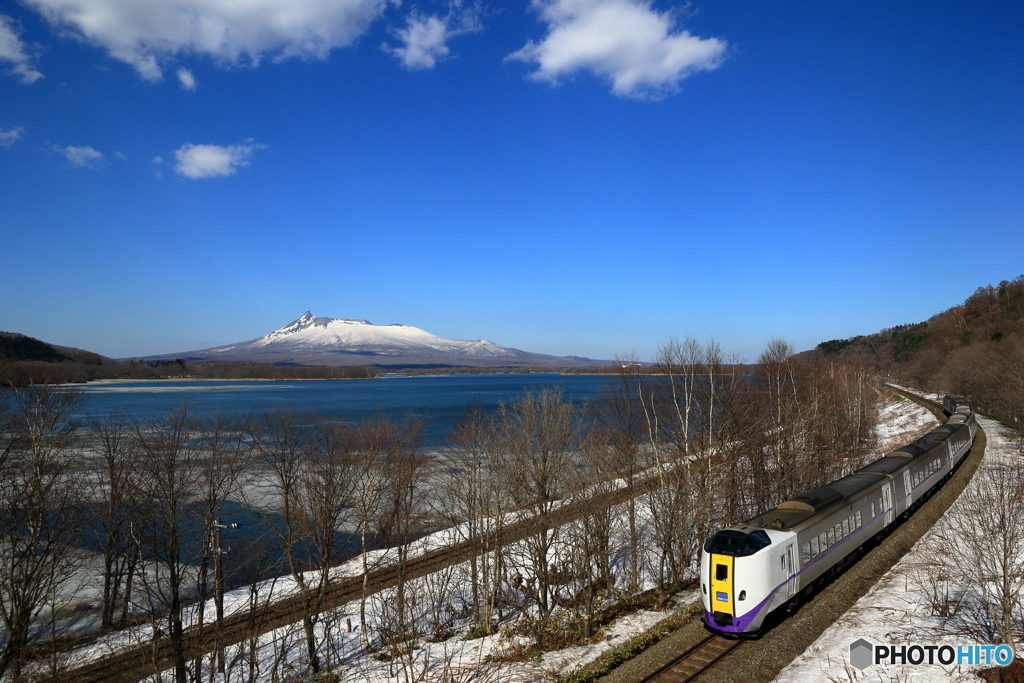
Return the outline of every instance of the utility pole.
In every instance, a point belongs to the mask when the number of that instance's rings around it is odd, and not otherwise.
[[[216,644],[217,656],[217,666],[219,673],[224,674],[226,669],[224,650],[224,631],[223,627],[224,611],[224,587],[222,555],[227,553],[231,548],[222,548],[222,530],[226,528],[231,529],[238,529],[242,524],[234,523],[225,526],[221,518],[217,518],[213,526],[214,536],[213,543],[214,565],[215,600],[217,628],[217,640]]]

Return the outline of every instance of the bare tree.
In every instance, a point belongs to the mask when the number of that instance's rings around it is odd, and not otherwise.
[[[101,626],[105,628],[124,625],[130,613],[131,586],[137,566],[138,550],[131,536],[137,479],[138,450],[132,436],[130,417],[124,411],[91,420],[90,427],[94,456],[91,467],[95,474],[93,499],[96,513],[94,522],[102,537],[103,583]]]
[[[470,596],[475,630],[483,634],[491,634],[498,592],[497,569],[500,547],[497,540],[504,526],[503,497],[497,494],[496,467],[493,451],[495,447],[495,421],[487,416],[480,405],[472,405],[461,419],[456,421],[448,435],[447,446],[444,450],[444,467],[436,469],[437,476],[433,485],[438,494],[434,510],[441,525],[455,530],[462,540],[477,544],[480,555],[473,554],[470,559]]]
[[[201,519],[191,508],[200,487],[200,470],[203,452],[199,439],[199,424],[192,405],[185,402],[161,420],[151,419],[133,424],[133,430],[140,456],[139,463],[138,534],[144,554],[154,573],[143,572],[143,583],[154,621],[162,614],[166,619],[174,660],[175,680],[179,683],[187,682],[187,664],[184,652],[184,633],[183,613],[188,585],[194,577],[190,576],[190,567],[201,557],[203,550],[203,527]]]
[[[282,547],[282,560],[299,589],[304,608],[303,623],[305,634],[307,660],[314,673],[319,672],[318,649],[315,633],[317,586],[310,584],[305,572],[309,565],[309,560],[304,513],[302,508],[303,476],[306,464],[317,448],[316,438],[319,434],[314,427],[315,415],[288,411],[267,411],[263,413],[257,437],[257,447],[262,464],[268,475],[265,490],[269,501],[260,505],[260,510],[270,510],[278,519],[266,518],[267,526],[277,534]]]
[[[550,518],[568,491],[579,446],[581,427],[581,410],[563,399],[560,390],[545,389],[538,392],[527,391],[522,398],[510,403],[499,405],[500,439],[498,452],[505,491],[514,503],[531,514],[537,526],[537,532],[525,541],[530,558],[531,582],[535,582],[537,606],[542,619],[548,618],[554,606],[551,597],[551,554],[560,529]]]
[[[425,524],[427,508],[418,503],[418,495],[421,491],[427,474],[428,461],[419,450],[420,423],[408,420],[394,425],[393,438],[380,463],[382,478],[382,494],[377,513],[377,533],[382,544],[389,549],[389,556],[393,557],[398,573],[393,602],[387,605],[382,616],[383,630],[388,639],[403,643],[417,635],[417,594],[408,592],[406,572],[410,542],[421,535]]]
[[[5,567],[0,577],[0,617],[7,635],[0,654],[0,679],[9,671],[13,680],[21,681],[26,650],[32,641],[46,634],[46,629],[35,629],[34,624],[48,602],[54,616],[63,590],[81,561],[75,545],[82,531],[84,502],[75,475],[79,462],[73,450],[78,441],[74,416],[83,406],[79,392],[47,386],[34,386],[10,392],[14,406],[0,411],[0,437],[4,438],[0,446],[0,566]]]
[[[224,526],[219,519],[224,508],[232,497],[240,497],[239,484],[250,462],[253,445],[249,437],[250,424],[244,419],[235,422],[222,415],[216,415],[206,423],[199,441],[202,451],[196,464],[196,498],[190,508],[198,517],[203,529],[203,542],[197,578],[198,597],[197,624],[201,628],[205,619],[205,608],[209,595],[209,573],[211,561],[214,565],[214,592],[218,638],[217,650],[214,654],[217,670],[223,673],[225,668],[223,648],[223,556],[226,550],[220,541]],[[200,683],[202,674],[201,660],[197,658],[194,668],[194,683]]]
[[[613,381],[604,391],[596,407],[597,427],[593,436],[603,443],[610,456],[606,462],[608,472],[621,479],[627,487],[632,487],[649,462],[642,448],[647,428],[644,411],[640,403],[641,377],[642,368],[634,355],[616,357],[616,370]],[[629,569],[628,588],[631,592],[638,589],[641,567],[642,528],[638,523],[638,505],[636,497],[630,497],[625,506],[627,522]]]
[[[303,580],[309,592],[307,610],[315,619],[319,619],[329,586],[331,566],[339,562],[355,533],[351,524],[353,493],[356,487],[355,479],[360,473],[363,464],[359,462],[358,435],[353,427],[333,423],[319,423],[315,449],[310,451],[301,468],[297,501],[299,520],[310,551],[313,556],[310,561],[316,571],[308,573],[312,580]],[[322,665],[319,653],[311,652],[309,657],[314,671],[319,671]]]
[[[946,516],[947,521],[938,528],[938,546],[936,554],[945,571],[941,574],[956,587],[954,593],[961,592],[961,605],[950,624],[976,637],[1000,641],[1013,648],[1024,631],[1024,530],[1024,464],[1013,462],[988,464],[978,471],[971,483]]]
[[[373,543],[374,525],[385,494],[385,479],[382,463],[387,452],[391,449],[396,438],[392,424],[384,419],[361,426],[359,445],[361,467],[354,477],[355,491],[355,510],[357,518],[360,543],[360,557],[363,581],[359,609],[360,633],[364,649],[369,650],[372,646],[366,616],[366,607],[369,594],[369,575],[370,569],[369,552]]]

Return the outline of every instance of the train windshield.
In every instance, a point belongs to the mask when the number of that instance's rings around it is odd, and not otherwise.
[[[751,555],[771,544],[768,534],[761,530],[756,530],[748,534],[733,530],[724,530],[717,533],[705,543],[704,550],[709,553],[740,557]]]

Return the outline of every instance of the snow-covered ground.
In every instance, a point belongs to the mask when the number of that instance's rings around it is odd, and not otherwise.
[[[861,671],[850,665],[850,644],[862,637],[875,645],[967,645],[977,642],[963,636],[945,635],[945,619],[931,615],[929,598],[921,585],[921,568],[927,564],[935,548],[942,525],[955,524],[962,511],[955,502],[939,522],[865,595],[840,619],[823,633],[807,650],[780,673],[773,683],[790,683],[856,681],[887,683],[891,681],[912,681],[924,683],[976,682],[981,680],[974,672],[991,666],[951,665],[873,665]],[[978,421],[987,436],[986,456],[979,469],[990,468],[1021,456],[1006,429],[994,421],[978,416]],[[967,487],[980,486],[977,473]]]
[[[425,680],[476,681],[537,681],[563,675],[588,664],[678,610],[684,609],[698,600],[696,590],[676,595],[673,608],[666,612],[642,610],[620,618],[602,631],[603,638],[597,643],[544,653],[540,661],[496,664],[491,661],[510,648],[530,644],[524,637],[498,635],[470,640],[462,640],[471,625],[465,614],[468,602],[469,566],[466,562],[409,583],[407,592],[421,603],[419,623],[431,623],[441,611],[449,621],[448,630],[456,635],[436,643],[418,639],[413,649],[387,662],[365,652],[359,627],[359,604],[355,601],[322,615],[316,627],[317,639],[321,644],[321,660],[345,681],[378,682]],[[257,681],[270,681],[283,669],[299,673],[306,669],[302,626],[296,624],[259,636],[254,658]],[[893,450],[931,429],[937,423],[931,413],[907,401],[889,400],[882,408],[877,433],[879,454]],[[297,588],[292,577],[282,577],[231,591],[225,597],[225,612],[229,615],[296,593]],[[152,635],[150,627],[114,633],[73,653],[67,665],[77,665],[132,644],[148,641]],[[462,530],[456,527],[431,534],[411,544],[410,557],[462,540]],[[249,653],[245,645],[228,648],[228,662],[236,662],[226,678],[218,674],[213,680],[220,683],[249,677]],[[394,605],[393,589],[371,596],[367,606],[367,623],[378,623]],[[332,569],[332,578],[358,576],[362,570],[358,559]],[[379,550],[370,554],[370,567],[388,565],[395,551]],[[565,535],[553,552],[562,559],[574,549]],[[215,618],[212,601],[207,606],[203,621],[210,623]],[[506,624],[516,620],[516,611],[505,609]],[[643,500],[639,498],[641,523],[648,520]],[[653,587],[655,576],[645,575],[643,588]],[[195,614],[187,616],[186,623],[195,623]]]

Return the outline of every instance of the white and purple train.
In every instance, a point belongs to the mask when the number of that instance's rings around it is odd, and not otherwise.
[[[901,448],[839,480],[804,493],[755,518],[715,533],[704,545],[701,557],[700,578],[705,619],[708,628],[724,634],[755,635],[761,631],[767,616],[776,609],[795,606],[801,595],[809,595],[817,584],[826,582],[854,559],[863,545],[888,533],[899,517],[910,515],[929,493],[947,479],[972,447],[978,426],[969,403],[962,398],[947,396],[942,403],[949,416],[946,422],[912,444]]]

